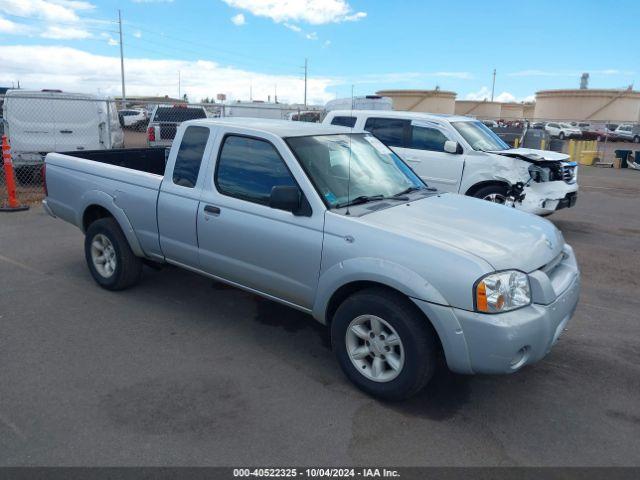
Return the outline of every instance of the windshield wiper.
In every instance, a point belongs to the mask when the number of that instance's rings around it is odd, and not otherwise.
[[[386,197],[380,194],[378,195],[362,195],[354,198],[347,202],[340,203],[336,204],[334,208],[341,208],[353,205],[361,204],[373,201],[382,200]]]
[[[428,187],[411,186],[404,190],[392,196],[395,197],[400,197],[412,192],[421,190],[436,191],[436,189],[431,187],[426,186]]]
[[[363,195],[356,197],[352,199],[348,202],[339,203],[334,206],[334,208],[341,208],[350,206],[355,205],[367,203],[372,201],[389,200],[404,201],[408,201],[409,197],[403,196],[403,192],[391,196],[385,196],[381,194],[375,195]]]

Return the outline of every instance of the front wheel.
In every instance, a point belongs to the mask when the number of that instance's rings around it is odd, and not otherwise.
[[[560,132],[558,136],[558,137],[560,140],[564,140],[565,138],[565,134],[562,132]]]
[[[640,136],[635,135],[633,139],[633,143],[640,143]]]
[[[508,190],[506,186],[500,185],[490,185],[481,188],[473,194],[474,197],[494,203],[502,204],[506,203],[508,194]]]
[[[133,253],[123,233],[115,219],[111,218],[102,218],[93,222],[87,230],[84,243],[86,260],[91,274],[96,282],[102,287],[109,290],[122,290],[135,284],[140,280],[142,272],[142,260]]]
[[[422,389],[433,376],[436,360],[436,345],[435,334],[428,321],[406,298],[394,292],[378,288],[373,288],[358,292],[349,297],[340,305],[335,314],[331,326],[332,344],[339,363],[346,376],[359,388],[370,395],[387,400],[400,400],[410,397]]]

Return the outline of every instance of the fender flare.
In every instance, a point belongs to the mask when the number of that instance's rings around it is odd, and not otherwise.
[[[124,210],[118,206],[114,197],[102,191],[96,190],[89,190],[80,197],[81,207],[78,211],[76,220],[76,224],[84,233],[83,218],[88,207],[95,205],[99,206],[107,210],[117,221],[128,242],[130,247],[135,255],[141,257],[146,257],[133,228]]]
[[[339,289],[351,283],[367,281],[384,285],[394,289],[410,297],[442,305],[448,305],[448,303],[436,288],[424,278],[414,271],[395,263],[377,258],[365,257],[357,257],[340,262],[334,265],[322,274],[319,279],[317,293],[312,310],[312,314],[315,319],[324,324],[328,324],[327,311],[332,297]]]

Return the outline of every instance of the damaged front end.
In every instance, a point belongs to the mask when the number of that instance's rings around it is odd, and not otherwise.
[[[522,172],[524,177],[529,176],[525,181],[511,182],[506,204],[539,215],[548,215],[559,209],[573,207],[577,200],[577,163],[569,161],[569,156],[561,153],[526,149],[513,149],[505,151],[496,151],[491,153],[509,157],[527,162],[526,172]]]

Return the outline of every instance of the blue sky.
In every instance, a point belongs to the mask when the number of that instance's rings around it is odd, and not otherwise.
[[[193,100],[225,92],[230,98],[248,99],[250,88],[254,98],[265,100],[277,90],[280,101],[302,101],[301,67],[306,56],[309,60],[309,99],[316,102],[349,95],[353,84],[356,95],[369,94],[384,88],[440,88],[457,92],[460,99],[488,96],[493,68],[497,69],[496,96],[503,100],[527,100],[539,89],[578,87],[581,72],[590,72],[592,88],[621,88],[640,83],[640,52],[636,44],[640,2],[631,0],[614,2],[596,1],[465,1],[251,0],[0,0],[0,85],[10,85],[18,79],[25,88],[57,88],[119,95],[119,53],[115,20],[118,8],[123,11],[125,64],[129,94],[178,94],[178,71],[182,89]]]

